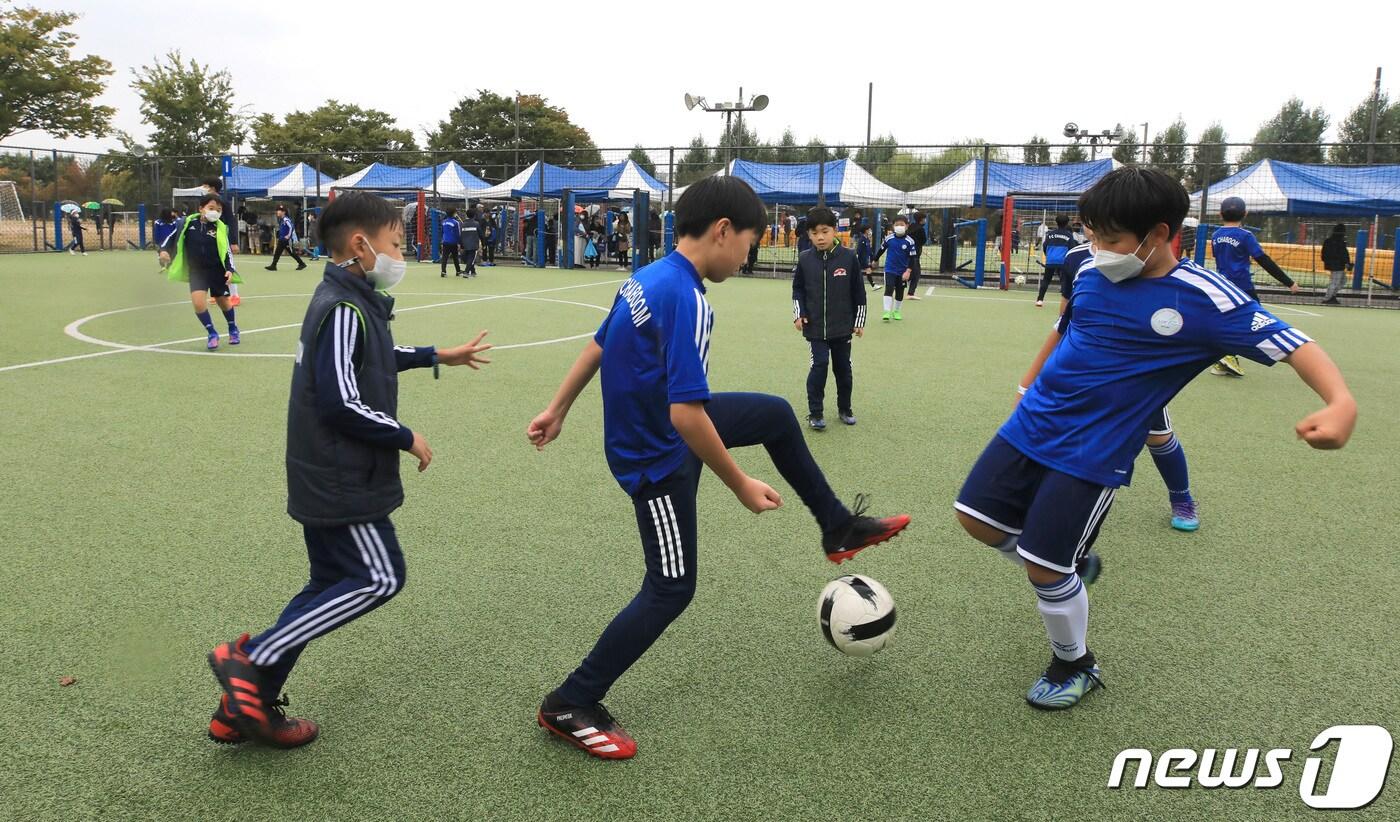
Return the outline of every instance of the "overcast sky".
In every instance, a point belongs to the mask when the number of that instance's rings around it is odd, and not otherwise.
[[[1335,123],[1369,94],[1377,65],[1385,67],[1384,89],[1400,90],[1400,61],[1395,61],[1400,2],[1367,3],[1363,19],[1317,3],[1264,2],[1170,3],[977,2],[945,3],[691,1],[687,2],[430,2],[399,0],[390,3],[239,0],[192,4],[22,0],[43,7],[78,11],[79,51],[111,60],[115,70],[102,101],[118,109],[113,125],[145,138],[130,70],[173,48],[232,73],[238,106],[250,113],[308,110],[331,98],[387,111],[422,137],[459,98],[481,88],[542,94],[590,132],[599,147],[683,145],[700,132],[713,142],[722,130],[720,116],[685,109],[681,95],[688,90],[715,102],[760,92],[771,96],[770,108],[749,118],[762,139],[777,139],[788,125],[801,143],[816,135],[830,143],[861,144],[866,136],[866,82],[874,81],[874,134],[893,133],[902,144],[935,144],[975,137],[1016,144],[1037,133],[1056,140],[1067,119],[1091,129],[1148,122],[1153,134],[1181,114],[1193,139],[1212,121],[1222,122],[1231,141],[1247,141],[1290,95],[1326,108]],[[8,144],[81,150],[116,146],[115,139],[59,140],[30,131],[9,139]]]

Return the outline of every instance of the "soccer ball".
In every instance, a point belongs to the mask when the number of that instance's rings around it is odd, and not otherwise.
[[[821,629],[826,640],[839,651],[850,656],[868,657],[883,649],[892,642],[896,613],[892,598],[883,585],[869,577],[851,574],[835,579],[824,588],[818,601],[818,615]]]
[[[1026,276],[1022,274],[1015,276],[1014,281],[1016,285],[1024,285],[1026,282]]]

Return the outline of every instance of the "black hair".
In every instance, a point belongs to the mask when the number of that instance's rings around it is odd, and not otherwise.
[[[1242,209],[1237,209],[1233,208],[1227,209],[1222,208],[1220,212],[1221,219],[1226,222],[1240,222],[1245,218],[1246,211]]]
[[[898,223],[903,223],[908,224],[908,218],[904,215],[900,214],[895,216],[891,222],[891,224]]]
[[[223,187],[223,183],[221,179],[217,177],[212,177],[201,180],[200,185],[203,186],[208,186],[215,192],[222,192]]]
[[[836,216],[832,210],[823,206],[818,206],[809,210],[806,216],[808,231],[821,226],[825,226],[836,227]]]
[[[1338,223],[1333,227],[1332,234],[1340,236],[1345,234],[1346,229],[1344,224]]]
[[[378,196],[361,192],[352,192],[340,195],[324,209],[320,222],[320,231],[325,246],[333,251],[342,251],[352,232],[356,230],[375,232],[385,228],[402,225],[403,221],[401,210]]]
[[[1069,220],[1067,216],[1063,215],[1056,215],[1055,220],[1057,228],[1066,228],[1069,224]]]
[[[286,206],[282,204],[278,204],[275,208],[275,211],[279,211],[284,213],[288,213],[288,210]]]
[[[741,179],[733,176],[708,176],[690,185],[675,204],[675,232],[682,237],[700,238],[719,219],[728,219],[737,231],[760,230],[767,222],[766,208],[751,187]]]
[[[199,207],[202,209],[204,205],[210,202],[218,202],[222,206],[221,198],[215,193],[209,193],[201,196],[199,203]]]
[[[1168,238],[1176,236],[1190,208],[1187,192],[1178,180],[1157,169],[1129,166],[1111,171],[1079,197],[1078,210],[1085,225],[1097,232],[1111,233],[1129,232],[1143,241],[1156,225],[1165,223],[1169,230]]]
[[[456,215],[456,207],[447,207],[446,212],[447,216],[452,217]]]

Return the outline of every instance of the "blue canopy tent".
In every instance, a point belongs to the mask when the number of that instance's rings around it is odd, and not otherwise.
[[[985,164],[985,202],[983,198],[984,164],[981,159],[972,159],[936,184],[908,193],[910,205],[940,208],[973,207],[1000,208],[1009,193],[1016,192],[1080,194],[1120,164],[1111,157],[1090,162],[1055,165],[1029,165],[994,161]],[[1017,197],[1017,208],[1038,209],[1066,208],[1066,198],[1041,199]]]
[[[820,193],[825,204],[833,206],[900,207],[910,203],[907,194],[884,183],[850,159],[796,164],[764,163],[735,159],[718,173],[743,179],[767,205],[817,205]],[[685,189],[677,189],[676,196],[682,194]]]
[[[1400,214],[1400,165],[1350,167],[1293,163],[1266,159],[1253,164],[1231,176],[1209,185],[1206,208],[1217,207],[1224,198],[1234,196],[1242,198],[1251,214],[1283,214],[1327,217],[1393,215]],[[1203,192],[1198,191],[1191,196],[1193,212],[1199,210]]]
[[[223,193],[227,196],[285,198],[315,198],[318,192],[317,171],[305,162],[281,167],[265,169],[244,165],[236,165],[231,176],[226,181]],[[176,197],[188,197],[197,196],[202,192],[199,187],[174,189],[171,194]],[[328,175],[320,174],[320,196],[326,196],[333,181]]]
[[[630,159],[622,162],[594,169],[583,170],[571,169],[537,161],[505,182],[473,193],[473,197],[488,200],[500,200],[542,197],[557,200],[566,191],[572,191],[577,201],[631,200],[634,191],[645,190],[655,201],[663,197],[668,188]]]

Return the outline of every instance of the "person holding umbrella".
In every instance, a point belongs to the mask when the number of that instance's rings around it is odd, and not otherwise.
[[[83,241],[83,228],[81,220],[81,208],[72,202],[64,205],[62,209],[68,218],[70,232],[73,238],[67,249],[70,255],[75,255],[74,248],[81,252],[83,256],[88,256]]]

